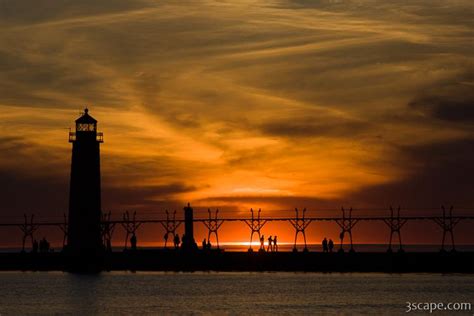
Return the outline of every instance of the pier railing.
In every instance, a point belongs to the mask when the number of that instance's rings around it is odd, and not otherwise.
[[[295,236],[293,251],[297,251],[297,235],[302,234],[304,242],[303,251],[308,251],[306,240],[306,230],[311,223],[333,222],[340,227],[340,243],[339,252],[343,252],[344,239],[347,235],[350,240],[350,252],[354,252],[353,235],[353,229],[359,222],[379,222],[385,224],[390,230],[390,235],[387,251],[392,252],[392,242],[395,234],[398,238],[398,251],[404,251],[401,236],[402,228],[406,223],[420,221],[436,223],[442,231],[441,252],[446,250],[446,240],[450,239],[451,251],[455,251],[454,232],[455,227],[461,222],[466,222],[474,226],[474,211],[468,210],[467,215],[453,215],[453,207],[447,208],[443,206],[437,215],[409,215],[402,216],[400,207],[395,209],[391,207],[386,211],[388,215],[353,215],[354,209],[341,208],[340,216],[307,216],[306,209],[301,210],[295,209],[294,216],[261,216],[261,210],[255,211],[251,208],[249,217],[245,216],[218,217],[218,209],[214,212],[207,210],[208,216],[202,216],[199,211],[192,222],[204,225],[208,230],[208,241],[214,235],[219,248],[218,232],[221,226],[227,222],[240,222],[248,226],[250,233],[249,251],[252,251],[252,239],[255,234],[261,239],[261,230],[267,222],[287,222],[294,228]],[[177,229],[185,220],[181,218],[176,218],[176,210],[172,215],[167,211],[163,212],[165,216],[141,217],[134,211],[133,216],[127,211],[121,214],[121,218],[111,216],[111,212],[105,213],[102,217],[101,224],[103,243],[110,246],[114,229],[117,225],[123,227],[126,232],[125,248],[127,248],[128,236],[137,233],[138,228],[146,225],[159,224],[165,230],[165,247],[167,246],[168,238],[171,237],[171,243],[177,234]],[[68,228],[68,224],[66,216],[61,220],[35,221],[33,214],[28,218],[25,213],[23,221],[0,221],[0,228],[11,227],[19,227],[23,233],[22,242],[24,251],[27,238],[33,240],[34,233],[40,227],[58,227],[64,234],[63,245],[66,244]]]

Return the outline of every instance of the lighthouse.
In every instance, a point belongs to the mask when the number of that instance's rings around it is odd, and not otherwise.
[[[101,187],[100,164],[100,144],[103,143],[103,134],[97,131],[97,122],[89,113],[87,107],[83,113],[75,122],[75,131],[69,132],[69,142],[72,143],[72,152],[70,182],[68,228],[67,250],[69,254],[83,258],[93,258],[99,255],[103,249],[100,226],[101,216]]]

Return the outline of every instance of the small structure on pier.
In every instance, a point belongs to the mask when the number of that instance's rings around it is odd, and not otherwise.
[[[185,208],[184,206],[185,232],[182,239],[182,250],[187,251],[194,251],[198,249],[197,243],[195,242],[194,235],[193,226],[194,222],[193,215],[193,209],[190,205],[190,203],[189,202]]]

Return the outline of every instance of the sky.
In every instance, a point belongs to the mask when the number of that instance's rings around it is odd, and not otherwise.
[[[103,209],[118,215],[125,210],[135,210],[142,215],[162,214],[164,209],[181,209],[189,200],[197,211],[219,208],[225,216],[246,216],[251,208],[262,208],[265,215],[292,214],[293,208],[307,208],[311,215],[339,215],[340,206],[368,209],[386,216],[389,205],[402,205],[402,214],[440,214],[440,205],[454,205],[458,215],[474,207],[474,6],[471,0],[258,0],[220,1],[92,0],[0,0],[0,217],[4,220],[27,213],[42,218],[62,216],[67,209],[71,145],[67,142],[68,130],[87,105],[106,141],[101,145]],[[426,234],[412,224],[407,233],[413,242],[438,242],[435,224],[426,224]],[[378,242],[387,240],[386,227],[361,227],[359,242]],[[222,231],[223,240],[248,240],[245,225]],[[318,240],[326,233],[337,236],[337,227],[313,227],[312,239]],[[474,243],[467,224],[459,224],[458,241]],[[143,240],[151,241],[162,234],[151,228],[143,231]],[[291,241],[293,232],[287,226],[280,239]]]

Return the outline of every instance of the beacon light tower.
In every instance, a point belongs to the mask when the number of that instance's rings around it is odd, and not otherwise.
[[[72,158],[71,163],[69,207],[68,234],[67,252],[74,257],[78,256],[83,259],[97,257],[102,251],[103,247],[101,237],[100,223],[101,219],[101,190],[100,167],[100,152],[99,147],[103,140],[103,134],[97,132],[97,121],[89,115],[87,107],[81,116],[75,122],[75,132],[69,132],[69,142],[72,143]]]
[[[185,251],[194,251],[198,248],[194,238],[193,225],[193,209],[190,205],[189,202],[185,208],[184,206],[185,227],[185,231],[184,235],[182,239],[182,250]]]

